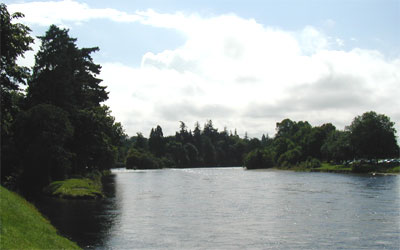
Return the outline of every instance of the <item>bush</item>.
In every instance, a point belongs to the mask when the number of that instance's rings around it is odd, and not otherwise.
[[[162,162],[157,158],[149,152],[132,148],[129,152],[126,161],[126,168],[129,169],[155,169],[162,168]]]
[[[289,150],[284,153],[279,157],[278,161],[278,165],[282,167],[285,167],[297,164],[300,160],[302,155],[301,150],[301,148],[297,147],[296,148]]]
[[[313,169],[321,167],[321,162],[319,160],[315,158],[310,158],[312,159],[307,159],[307,161],[303,162],[305,168],[309,169]]]
[[[246,155],[244,160],[244,164],[247,169],[271,168],[274,166],[274,160],[273,162],[274,157],[272,152],[264,149],[255,149]]]

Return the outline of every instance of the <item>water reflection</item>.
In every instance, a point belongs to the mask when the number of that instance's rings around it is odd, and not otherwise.
[[[172,169],[141,171],[115,171],[115,175],[105,186],[108,198],[102,201],[75,201],[48,203],[49,208],[47,213],[57,228],[84,247],[100,249],[228,249],[245,249],[249,248],[262,249],[342,249],[397,249],[400,244],[400,198],[399,194],[400,176],[376,176],[322,173],[303,173],[284,171],[245,171],[239,167],[230,169]]]
[[[81,247],[89,249],[95,248],[103,246],[105,242],[109,241],[110,233],[113,229],[113,226],[118,219],[120,209],[118,207],[119,203],[115,202],[116,191],[115,186],[115,176],[107,176],[104,182],[103,190],[107,198],[102,200],[70,200],[56,199],[48,197],[42,197],[35,204],[41,212],[49,218],[51,222],[59,231],[63,235],[73,240]]]

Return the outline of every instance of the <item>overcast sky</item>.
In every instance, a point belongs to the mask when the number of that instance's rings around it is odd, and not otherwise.
[[[350,124],[354,117],[371,110],[388,115],[396,124],[396,129],[400,132],[400,1],[370,0],[329,0],[323,1],[303,0],[259,1],[198,0],[172,1],[168,0],[100,1],[65,0],[61,1],[5,1],[10,12],[22,11],[26,16],[22,21],[32,28],[32,36],[42,36],[52,23],[70,29],[70,36],[78,38],[78,47],[100,46],[100,51],[94,55],[95,62],[103,65],[100,77],[110,93],[107,103],[116,119],[122,123],[126,132],[131,136],[141,131],[147,137],[151,128],[160,125],[167,136],[178,130],[179,121],[184,121],[191,130],[197,120],[203,125],[210,118],[220,131],[225,127],[242,135],[247,131],[250,137],[259,137],[263,134],[275,135],[275,123],[287,118],[297,121],[307,119],[314,127],[331,121],[339,130]],[[34,60],[32,51],[21,63],[32,66]],[[37,51],[39,42],[32,47]]]

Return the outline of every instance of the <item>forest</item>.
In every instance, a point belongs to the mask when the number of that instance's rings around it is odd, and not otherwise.
[[[212,120],[207,121],[202,128],[197,121],[195,125],[193,131],[188,129],[185,123],[181,121],[179,131],[173,136],[164,137],[161,126],[151,129],[148,140],[140,133],[133,137],[124,140],[121,155],[126,155],[126,168],[144,169],[171,167],[187,168],[198,167],[244,166],[248,169],[277,167],[287,169],[298,167],[309,168],[319,168],[322,162],[329,162],[335,164],[346,164],[356,159],[360,159],[371,164],[379,159],[393,158],[398,157],[399,151],[395,134],[394,123],[385,115],[370,111],[354,118],[351,124],[343,130],[338,130],[333,124],[329,123],[314,127],[307,121],[293,121],[289,119],[285,119],[277,123],[275,136],[262,135],[261,139],[255,138],[241,137],[226,128],[220,132],[213,125]]]
[[[248,169],[278,167],[287,169],[294,167],[317,168],[322,162],[345,163],[359,158],[374,163],[379,159],[398,158],[399,152],[394,124],[388,116],[370,111],[355,117],[344,130],[338,130],[331,122],[316,127],[305,121],[294,121],[286,119],[276,123],[276,132],[275,136],[264,135],[260,138],[241,137],[235,132],[230,131],[226,128],[219,131],[209,119],[202,127],[198,121],[191,130],[182,120],[177,131],[173,136],[164,136],[161,125],[152,128],[147,138],[141,132],[132,137],[126,135],[122,126],[111,114],[110,108],[104,104],[109,94],[98,77],[102,66],[93,61],[92,54],[98,51],[99,47],[85,48],[78,48],[76,38],[70,37],[68,29],[51,25],[43,36],[38,37],[41,41],[41,46],[35,57],[35,64],[31,69],[17,65],[17,59],[30,49],[33,42],[28,26],[14,21],[24,16],[20,13],[9,14],[5,4],[0,4],[1,16],[1,184],[11,189],[37,191],[55,181],[102,171],[115,167],[138,169],[205,167],[228,166],[244,166]]]

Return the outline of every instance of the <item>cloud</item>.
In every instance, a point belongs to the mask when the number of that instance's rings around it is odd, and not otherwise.
[[[71,0],[60,1],[34,2],[12,4],[8,5],[9,12],[21,12],[25,14],[24,22],[31,24],[37,24],[43,26],[48,26],[52,24],[61,25],[65,24],[67,22],[79,23],[94,19],[103,18],[118,22],[137,22],[141,17],[135,14],[131,15],[124,12],[109,8],[99,9],[90,8],[87,4]]]
[[[132,69],[122,78],[130,80],[127,93],[136,93],[125,98],[118,96],[120,102],[135,104],[141,107],[141,114],[131,119],[152,120],[155,125],[159,123],[171,135],[178,127],[178,122],[183,119],[189,126],[196,121],[204,122],[211,118],[220,129],[226,125],[231,129],[238,128],[240,133],[249,132],[251,136],[259,136],[263,133],[274,134],[275,123],[285,118],[296,120],[307,120],[316,126],[331,121],[340,128],[351,123],[355,116],[369,110],[375,110],[397,118],[399,112],[392,107],[399,106],[400,61],[388,61],[380,52],[355,48],[349,51],[334,50],[330,48],[329,38],[317,29],[309,26],[299,31],[287,31],[271,27],[266,27],[252,20],[244,19],[234,15],[226,15],[207,18],[201,18],[197,16],[165,15],[152,12],[155,16],[154,20],[149,16],[148,23],[155,26],[164,26],[168,28],[175,28],[186,36],[186,42],[179,48],[158,53],[149,52],[143,56],[141,67]],[[151,129],[140,126],[136,128],[145,131]],[[110,107],[114,99],[110,97]]]
[[[118,121],[122,122],[128,134],[133,135],[137,132],[147,133],[158,124],[162,126],[165,134],[173,134],[178,129],[179,121],[184,121],[189,127],[197,121],[202,123],[211,118],[218,128],[238,129],[242,136],[246,130],[250,136],[259,136],[263,133],[274,134],[276,123],[285,118],[296,120],[308,120],[314,125],[332,122],[340,128],[351,123],[352,119],[366,111],[372,110],[386,114],[394,119],[399,132],[400,81],[400,59],[389,60],[378,51],[355,48],[346,51],[341,49],[345,40],[330,37],[316,27],[307,26],[299,30],[286,30],[261,24],[253,19],[245,19],[233,14],[205,17],[199,15],[180,12],[172,13],[159,13],[152,10],[140,11],[130,14],[113,9],[93,9],[85,4],[66,0],[59,2],[37,2],[10,5],[17,10],[25,13],[27,22],[45,25],[52,23],[81,22],[101,18],[119,22],[136,22],[149,26],[176,30],[186,40],[180,47],[168,49],[160,52],[149,51],[142,56],[141,65],[137,67],[132,67],[115,62],[105,63],[100,76],[110,92],[110,98],[106,104],[110,106]],[[327,20],[327,25],[334,25],[333,20]]]

